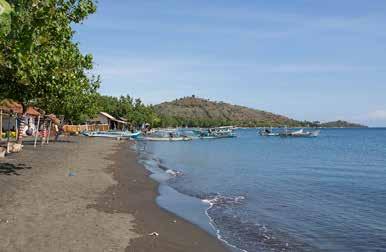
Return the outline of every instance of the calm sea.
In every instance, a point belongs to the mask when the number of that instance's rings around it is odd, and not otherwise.
[[[235,247],[249,252],[256,251],[386,251],[386,129],[324,129],[318,138],[298,138],[262,137],[257,135],[257,130],[236,130],[238,137],[233,139],[203,140],[196,140],[188,142],[138,142],[137,147],[140,154],[140,161],[155,174],[151,176],[160,182],[160,195],[157,200],[159,205],[196,224]]]

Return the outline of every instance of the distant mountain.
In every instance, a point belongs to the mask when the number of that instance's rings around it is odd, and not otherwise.
[[[369,127],[364,125],[353,123],[352,123],[345,121],[339,120],[337,121],[330,122],[324,123],[322,123],[321,122],[320,127],[333,128],[365,128]]]
[[[275,114],[270,112],[222,102],[211,101],[207,99],[198,98],[194,96],[189,97],[185,97],[168,102],[164,102],[154,106],[154,110],[161,119],[163,126],[181,126],[183,125],[195,127],[205,127],[231,125],[246,127],[261,127],[265,126],[282,127],[280,126],[297,127],[367,127],[362,125],[351,123],[344,121],[338,121],[325,123],[302,121],[295,120],[282,115]]]
[[[246,127],[267,126],[281,126],[285,125],[292,126],[296,126],[303,125],[303,123],[289,118],[285,116],[279,115],[264,111],[226,103],[222,102],[211,101],[207,99],[193,97],[186,97],[169,102],[165,102],[154,106],[156,112],[164,121],[168,122],[169,126],[175,124],[193,126],[209,126],[234,125]]]

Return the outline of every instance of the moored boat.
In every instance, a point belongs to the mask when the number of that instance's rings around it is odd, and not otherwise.
[[[186,136],[174,137],[166,137],[148,136],[144,136],[146,137],[138,138],[138,140],[149,141],[189,141],[193,139],[191,138]]]
[[[279,133],[280,136],[285,137],[316,137],[320,134],[320,130],[310,131],[304,131],[304,129],[296,130],[298,131],[293,131],[291,132],[286,129],[285,132],[281,133]]]
[[[233,128],[231,127],[218,127],[216,128],[211,128],[204,130],[199,131],[199,133],[198,138],[203,139],[209,139],[228,138],[232,138],[236,137],[236,135],[233,131]]]
[[[192,138],[187,136],[181,132],[175,129],[165,129],[161,130],[154,130],[150,132],[144,136],[140,138],[138,138],[138,140],[151,141],[187,141],[192,140]]]
[[[270,129],[266,129],[265,126],[263,129],[259,129],[261,130],[257,133],[261,136],[279,136],[279,133],[273,132],[272,126]]]
[[[91,137],[98,137],[115,138],[119,137],[122,138],[136,138],[140,136],[141,134],[141,132],[119,131],[93,131],[91,132],[83,132],[83,135]]]

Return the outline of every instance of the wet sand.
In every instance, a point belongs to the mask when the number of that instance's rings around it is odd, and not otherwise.
[[[228,251],[222,243],[197,227],[158,207],[154,201],[157,194],[157,184],[148,178],[147,172],[136,160],[136,153],[130,150],[128,142],[109,139],[79,137],[70,139],[72,143],[52,143],[34,150],[32,146],[27,144],[22,153],[12,154],[0,162],[0,251],[144,251]],[[149,236],[154,231],[160,236]],[[68,176],[71,171],[76,176]]]
[[[112,167],[114,176],[118,183],[107,191],[104,197],[99,200],[97,208],[107,212],[112,212],[116,211],[134,215],[135,231],[143,236],[130,242],[130,246],[126,248],[126,252],[177,251],[183,251],[187,252],[200,251],[214,252],[227,251],[222,242],[211,236],[204,231],[184,220],[177,217],[173,214],[159,208],[155,201],[155,199],[158,194],[158,185],[155,181],[148,179],[149,172],[137,162],[137,154],[129,149],[128,143],[124,143],[120,149],[114,155],[115,165]],[[152,236],[148,234],[157,232],[160,236]]]

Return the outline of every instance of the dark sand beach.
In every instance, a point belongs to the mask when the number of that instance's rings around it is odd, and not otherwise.
[[[115,181],[116,180],[118,184],[108,189],[104,195],[98,201],[97,208],[107,212],[112,212],[117,211],[121,213],[128,213],[134,216],[135,231],[142,236],[131,241],[130,246],[126,248],[126,251],[208,251],[227,251],[222,243],[202,230],[166,211],[159,208],[155,202],[158,184],[154,181],[149,179],[149,172],[136,161],[136,153],[128,148],[128,144],[124,141],[121,146],[113,156],[116,165],[112,166]],[[159,237],[148,235],[153,232],[159,233]]]
[[[148,178],[147,172],[136,160],[136,153],[129,149],[129,142],[107,139],[74,137],[67,143],[52,143],[34,150],[27,142],[23,152],[11,155],[0,161],[0,251],[198,251],[228,251],[222,243],[197,227],[158,207],[154,201],[157,194],[157,184]],[[151,232],[157,232],[159,236],[150,236]],[[68,176],[71,171],[76,176]]]

